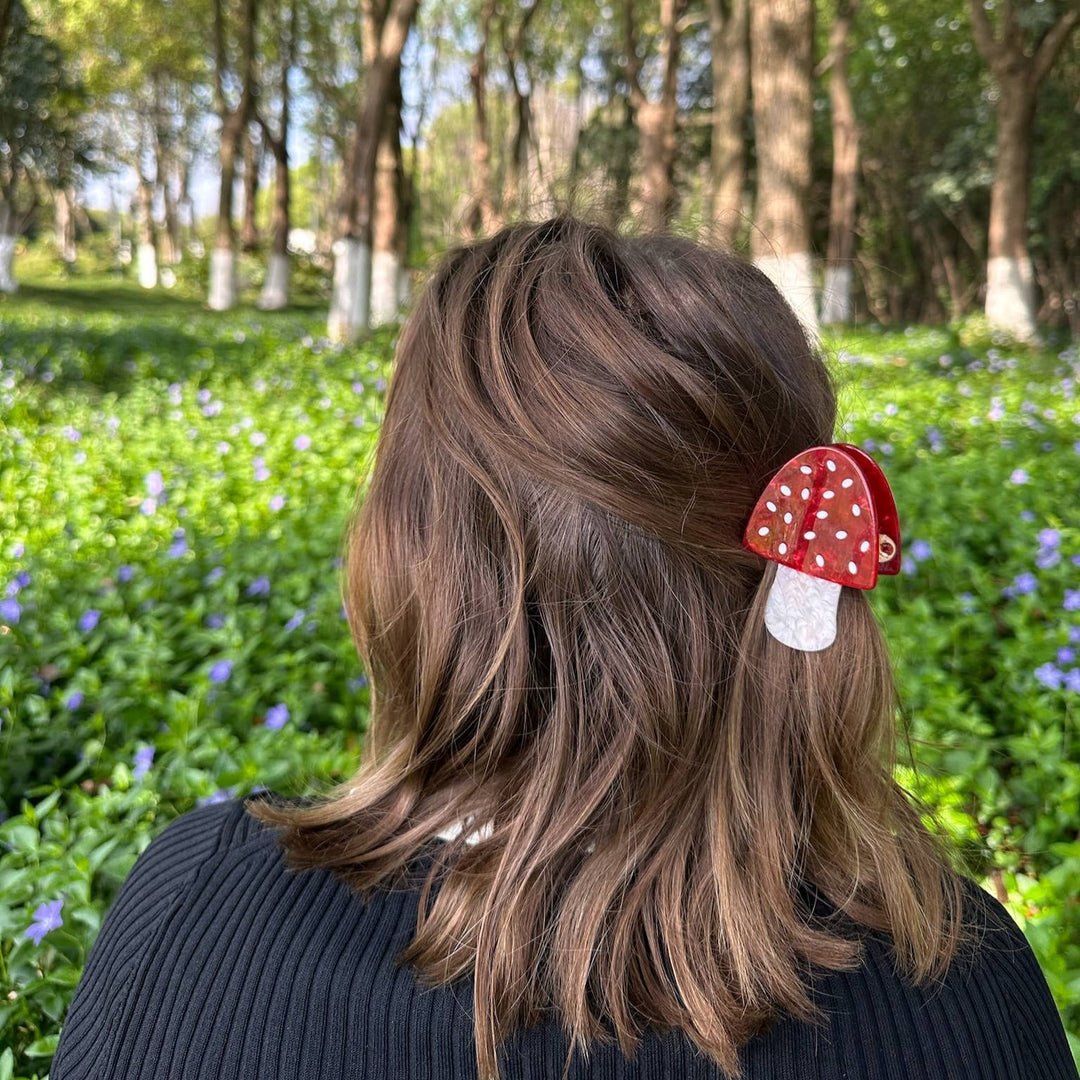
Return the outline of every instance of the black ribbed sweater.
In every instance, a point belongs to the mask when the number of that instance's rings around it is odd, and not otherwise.
[[[420,891],[398,885],[364,900],[324,871],[288,872],[273,831],[245,813],[243,799],[193,809],[169,824],[139,857],[104,921],[64,1024],[49,1080],[383,1080],[387,1078],[475,1078],[471,978],[428,990],[393,959],[413,933]],[[821,1030],[785,1016],[743,1048],[745,1080],[1077,1080],[1078,1074],[1057,1007],[1025,936],[1002,904],[968,878],[983,936],[973,964],[954,963],[943,985],[924,990],[908,988],[894,972],[885,937],[870,931],[863,966],[851,973],[829,972],[815,987],[815,1001],[829,1011],[829,1023]],[[570,1077],[718,1080],[724,1076],[681,1032],[647,1033],[635,1057],[627,1063],[616,1043],[594,1044],[588,1065],[577,1052]],[[559,1080],[569,1045],[556,1020],[516,1032],[498,1051],[504,1080]]]

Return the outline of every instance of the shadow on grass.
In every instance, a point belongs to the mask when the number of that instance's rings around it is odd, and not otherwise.
[[[0,300],[0,354],[8,368],[20,369],[49,384],[53,393],[70,387],[91,388],[122,395],[147,376],[180,383],[217,366],[242,379],[266,363],[266,350],[259,335],[278,332],[282,341],[319,331],[312,318],[324,311],[323,301],[309,295],[284,311],[266,312],[244,303],[226,313],[210,312],[202,299],[182,292],[150,291],[100,278],[61,284],[22,284],[18,293]],[[254,335],[239,333],[254,328]]]

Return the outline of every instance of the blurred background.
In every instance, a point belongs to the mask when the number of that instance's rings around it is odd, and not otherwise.
[[[524,6],[493,0],[0,0],[0,1080],[46,1076],[66,1008],[108,905],[139,852],[179,812],[265,786],[289,793],[321,791],[357,768],[370,694],[345,621],[339,580],[342,530],[376,443],[399,324],[433,260],[451,244],[566,208],[628,233],[663,229],[741,252],[774,278],[821,346],[842,390],[839,439],[863,445],[885,469],[901,512],[904,567],[869,594],[891,646],[903,698],[900,782],[932,809],[962,868],[1006,903],[1034,946],[1080,1062],[1080,410],[1077,398],[1080,258],[1080,11],[1065,0],[535,0]]]

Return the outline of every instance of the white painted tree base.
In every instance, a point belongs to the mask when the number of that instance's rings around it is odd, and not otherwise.
[[[156,250],[154,244],[139,244],[137,250],[137,270],[138,282],[141,287],[148,289],[156,287],[158,280]]]
[[[375,251],[372,260],[371,306],[371,325],[380,325],[394,321],[398,313],[399,261],[395,252],[387,251]]]
[[[1029,258],[1017,259],[1006,257],[997,257],[987,260],[987,288],[985,310],[988,324],[991,328],[1003,331],[1018,341],[1036,343],[1039,339],[1035,318],[1034,291],[1034,275]]]
[[[13,263],[17,236],[6,234],[0,234],[0,292],[12,294],[18,291],[18,284],[13,275]]]
[[[752,262],[772,280],[800,320],[808,333],[816,340],[819,332],[810,253],[794,253],[780,256],[770,255],[756,256]]]
[[[214,247],[210,254],[210,276],[208,306],[213,310],[223,311],[231,309],[236,303],[237,293],[235,275],[235,254],[231,249]]]
[[[852,316],[852,294],[853,274],[850,266],[826,266],[823,286],[820,322],[824,325],[843,324],[850,323]]]
[[[271,254],[263,287],[256,306],[262,310],[279,310],[288,306],[289,296],[290,263],[288,255]]]
[[[370,293],[372,269],[372,258],[370,246],[354,239],[339,239],[333,244],[334,266],[332,294],[328,322],[328,335],[332,341],[348,341],[369,325],[370,313]]]

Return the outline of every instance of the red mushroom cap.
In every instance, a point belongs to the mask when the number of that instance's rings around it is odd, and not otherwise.
[[[900,536],[896,505],[886,478],[874,459],[853,444],[837,443],[802,450],[776,472],[759,499],[744,531],[743,546],[759,555],[812,576],[856,588],[874,588],[878,574],[897,574],[900,567]]]

